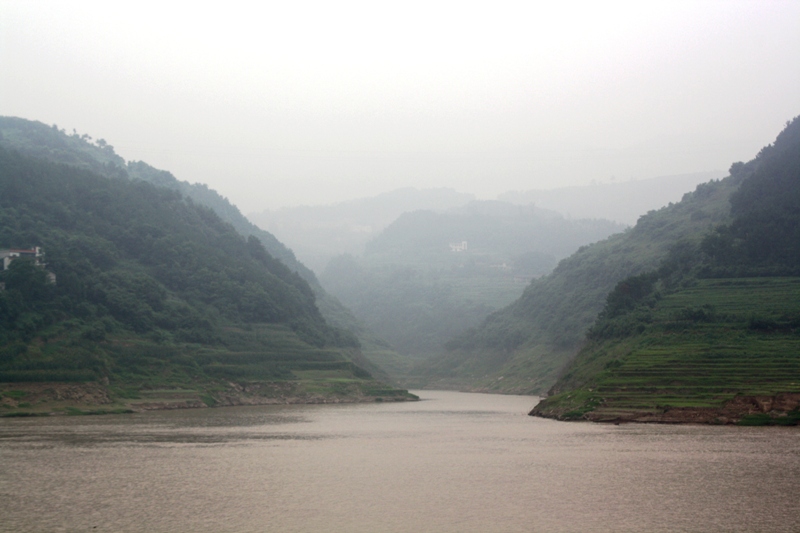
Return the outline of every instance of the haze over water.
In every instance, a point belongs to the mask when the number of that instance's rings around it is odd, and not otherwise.
[[[698,531],[796,531],[800,520],[796,491],[800,468],[800,442],[796,428],[740,428],[700,426],[608,425],[557,422],[526,417],[534,398],[417,390],[423,401],[415,403],[231,408],[155,412],[125,416],[0,419],[0,496],[3,502],[0,531],[154,531],[165,532],[274,531],[411,532]]]

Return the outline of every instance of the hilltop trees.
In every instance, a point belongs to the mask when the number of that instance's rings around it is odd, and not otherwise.
[[[245,240],[211,210],[184,199],[176,190],[160,189],[147,183],[108,179],[71,167],[29,160],[0,148],[0,246],[43,245],[48,253],[48,266],[58,277],[58,286],[46,285],[44,272],[18,260],[4,275],[7,287],[3,306],[7,319],[0,326],[6,335],[13,335],[24,311],[35,312],[47,298],[48,319],[37,319],[40,326],[53,321],[59,313],[63,316],[80,315],[90,321],[108,317],[120,326],[141,333],[157,330],[183,338],[209,337],[213,329],[208,325],[229,322],[285,323],[314,344],[355,343],[327,326],[316,308],[314,294],[305,281],[268,253],[256,237]]]

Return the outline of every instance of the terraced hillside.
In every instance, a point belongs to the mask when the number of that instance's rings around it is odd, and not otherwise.
[[[641,334],[612,341],[600,342],[585,349],[587,355],[558,384],[564,392],[549,399],[537,413],[567,419],[665,421],[686,417],[704,421],[716,419],[721,422],[737,421],[762,412],[765,403],[784,402],[791,412],[800,398],[800,278],[700,279],[696,285],[665,297],[649,313],[639,316]],[[798,420],[796,413],[785,418],[786,423]]]
[[[794,425],[800,421],[800,200],[800,117],[788,122],[785,129],[749,163],[735,163],[730,171],[742,184],[730,197],[731,221],[718,226],[698,240],[675,241],[670,252],[655,269],[621,280],[606,298],[605,306],[588,332],[587,343],[549,392],[551,396],[536,406],[531,414],[566,419],[772,424]]]
[[[620,280],[655,269],[677,241],[698,241],[715,227],[729,220],[730,210],[729,197],[740,185],[736,176],[708,183],[685,195],[682,201],[643,215],[635,227],[604,240],[581,248],[559,264],[551,274],[531,282],[517,301],[490,315],[483,323],[448,342],[447,352],[420,365],[415,369],[420,382],[409,382],[421,387],[466,389],[476,391],[521,394],[542,394],[555,384],[564,367],[575,357],[584,341],[585,333],[602,309],[607,295]]]

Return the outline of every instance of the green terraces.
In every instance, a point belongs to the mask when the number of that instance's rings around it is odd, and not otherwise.
[[[172,382],[191,382],[193,378],[202,375],[214,378],[240,381],[297,379],[300,374],[310,371],[321,371],[336,375],[346,375],[352,378],[368,378],[369,374],[346,358],[342,348],[316,348],[303,342],[288,328],[281,325],[258,324],[249,325],[247,329],[229,328],[224,332],[223,344],[215,346],[180,347],[125,340],[111,344],[107,347],[117,365],[116,374],[124,381],[162,381],[163,376],[168,373]]]
[[[742,278],[738,279],[700,279],[689,287],[659,299],[650,310],[635,312],[642,325],[638,334],[596,341],[584,349],[564,379],[570,386],[545,402],[550,409],[560,407],[561,412],[572,412],[574,417],[593,411],[595,415],[611,416],[626,411],[662,412],[671,407],[721,407],[736,395],[757,396],[773,396],[780,393],[800,393],[800,278]]]

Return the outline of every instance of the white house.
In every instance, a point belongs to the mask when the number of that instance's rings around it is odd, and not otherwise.
[[[7,270],[12,261],[17,258],[22,257],[32,259],[38,266],[44,266],[42,261],[44,254],[41,247],[36,247],[29,249],[6,249],[0,250],[0,260],[2,260],[3,270]]]
[[[0,250],[0,261],[2,264],[2,270],[7,270],[12,262],[18,258],[27,258],[33,260],[36,265],[43,268],[45,267],[44,258],[44,253],[42,247],[35,247],[28,249],[4,249]],[[57,278],[53,272],[47,272],[47,276],[50,282],[55,283]]]

